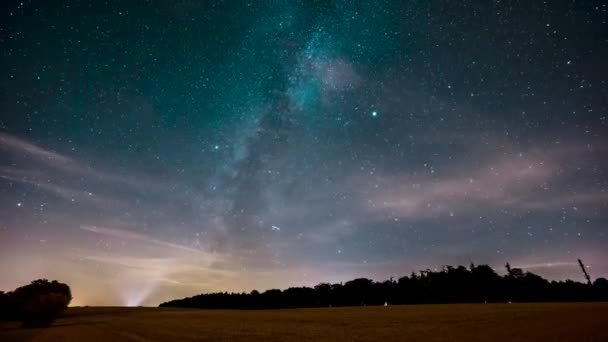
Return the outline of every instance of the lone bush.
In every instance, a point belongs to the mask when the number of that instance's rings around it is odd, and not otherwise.
[[[27,285],[18,288],[9,294],[15,314],[14,317],[21,320],[27,325],[34,326],[50,324],[65,311],[72,298],[70,289],[68,285],[55,281],[49,282],[46,278],[33,281]]]

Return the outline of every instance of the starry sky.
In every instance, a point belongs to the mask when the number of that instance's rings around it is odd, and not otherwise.
[[[502,273],[506,262],[552,279],[583,279],[575,259],[583,258],[592,277],[608,276],[608,5],[601,1],[372,1],[11,1],[0,4],[0,289],[8,290],[40,277],[63,280],[73,288],[73,305],[155,305],[166,300],[204,292],[280,288],[365,277],[382,280],[449,264],[489,264]]]

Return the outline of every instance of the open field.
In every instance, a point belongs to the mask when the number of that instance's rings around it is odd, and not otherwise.
[[[468,304],[333,308],[258,311],[202,310],[160,308],[70,308],[64,317],[58,320],[50,327],[42,329],[25,329],[16,322],[0,322],[0,341],[232,341],[236,340],[245,341],[406,341],[592,341],[608,341],[608,303],[573,303],[551,304]]]

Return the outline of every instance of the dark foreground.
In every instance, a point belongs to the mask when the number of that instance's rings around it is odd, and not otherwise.
[[[608,303],[550,303],[546,304],[469,304],[333,308],[256,311],[202,310],[155,308],[70,308],[64,317],[56,321],[52,326],[42,329],[25,329],[15,322],[0,322],[0,341],[240,341],[449,341],[608,341]]]

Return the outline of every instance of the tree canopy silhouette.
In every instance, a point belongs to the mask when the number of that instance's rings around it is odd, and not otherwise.
[[[469,268],[446,266],[443,270],[435,272],[428,270],[402,277],[396,281],[392,279],[381,282],[375,282],[369,279],[361,278],[338,284],[320,283],[313,288],[303,287],[289,288],[285,290],[273,289],[261,293],[255,290],[250,293],[208,293],[162,303],[160,307],[177,307],[219,309],[260,309],[371,305],[398,304],[447,303],[523,302],[570,301],[608,301],[608,280],[599,277],[592,285],[573,281],[549,281],[535,274],[507,265],[508,275],[500,276],[488,265],[475,265],[471,264]]]
[[[59,282],[55,280],[51,281],[44,279],[33,280],[30,284],[18,288],[11,292],[5,293],[0,291],[0,318],[6,320],[21,320],[27,325],[44,325],[50,323],[65,311],[72,298],[71,291],[68,285]]]

